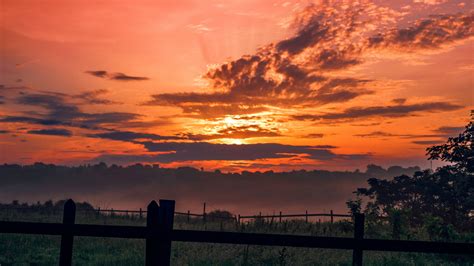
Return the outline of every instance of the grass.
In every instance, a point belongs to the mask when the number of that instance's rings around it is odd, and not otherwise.
[[[172,243],[172,265],[327,265],[351,265],[352,259],[352,251],[319,249],[255,246],[220,244],[187,243],[176,242]],[[205,224],[199,219],[191,219],[189,223],[185,218],[177,216],[173,227],[180,229],[230,231],[327,236],[352,237],[353,229],[350,221],[338,221],[333,224],[326,222],[306,222],[302,220],[286,220],[281,223],[258,220],[249,221],[238,227],[234,222],[209,221]],[[75,237],[73,256],[74,265],[144,265],[145,244],[144,240],[81,237]],[[0,265],[58,265],[60,238],[55,236],[48,236],[9,234],[0,234]],[[470,266],[474,264],[474,257],[464,256],[453,256],[429,254],[386,252],[375,252],[365,251],[364,256],[364,265],[463,265]],[[123,225],[134,225],[141,226],[145,225],[145,219],[136,217],[112,216],[97,215],[92,213],[78,212],[75,223]],[[0,211],[0,220],[50,222],[61,222],[62,212],[35,211]],[[391,234],[389,226],[385,224],[380,224],[366,229],[366,236],[376,238],[390,238]],[[410,234],[410,239],[427,240],[427,235],[422,229]],[[473,238],[472,234],[462,236],[466,238]]]

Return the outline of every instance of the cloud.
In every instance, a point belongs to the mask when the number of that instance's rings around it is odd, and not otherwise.
[[[138,81],[149,80],[149,78],[148,77],[132,76],[127,75],[123,73],[112,73],[114,74],[109,74],[109,79],[113,80],[122,81]]]
[[[412,143],[420,145],[435,145],[440,144],[445,142],[442,140],[415,140],[417,141],[412,141]]]
[[[324,136],[324,134],[320,133],[310,133],[312,134],[305,135],[304,138],[323,138]]]
[[[276,129],[269,129],[263,128],[257,125],[247,125],[243,126],[232,126],[220,129],[216,133],[212,134],[183,134],[187,137],[192,140],[209,140],[225,138],[236,139],[243,139],[261,137],[277,137],[282,136],[280,132]]]
[[[64,129],[42,129],[38,130],[30,130],[26,133],[31,134],[45,135],[58,136],[63,136],[68,137],[72,136],[72,132],[68,130]]]
[[[50,120],[56,120],[64,122],[71,125],[99,126],[105,124],[115,124],[134,120],[142,116],[134,113],[120,112],[92,113],[86,113],[81,111],[78,106],[67,101],[64,97],[45,94],[27,94],[21,96],[16,99],[17,103],[22,105],[42,107],[49,112],[44,116]]]
[[[147,141],[135,143],[142,144],[150,154],[129,155],[127,154],[103,154],[92,161],[118,161],[123,163],[128,162],[160,162],[165,163],[187,161],[207,161],[211,160],[222,161],[232,161],[283,158],[289,158],[298,156],[302,156],[309,159],[326,161],[329,160],[357,160],[370,158],[371,154],[337,154],[331,151],[336,146],[327,145],[305,146],[289,145],[273,143],[245,144],[240,145],[226,144],[219,144],[204,142],[151,142]]]
[[[107,71],[101,70],[97,70],[95,71],[85,71],[85,73],[101,78],[106,78],[108,74],[107,75]]]
[[[369,47],[388,48],[408,51],[412,51],[422,49],[436,49],[442,46],[466,39],[474,35],[474,29],[473,25],[474,19],[474,12],[467,14],[459,13],[451,15],[434,15],[429,18],[417,20],[410,27],[401,29],[391,29],[390,31],[373,36],[369,40]]]
[[[443,126],[430,131],[433,133],[425,134],[401,134],[382,131],[374,131],[369,133],[361,134],[357,134],[353,136],[368,138],[380,138],[384,139],[389,138],[414,139],[423,139],[421,140],[415,140],[410,142],[420,145],[434,145],[439,144],[445,142],[447,138],[455,136],[462,132],[465,128],[464,127],[448,126]]]
[[[301,110],[328,104],[344,103],[365,95],[377,93],[374,85],[376,81],[353,77],[344,76],[341,71],[362,63],[365,55],[386,50],[409,53],[427,49],[438,49],[450,44],[473,36],[473,14],[460,14],[436,16],[415,21],[407,27],[401,28],[397,23],[403,14],[387,8],[378,6],[372,3],[355,3],[342,6],[332,5],[310,5],[295,16],[293,26],[297,29],[293,37],[261,47],[255,54],[244,56],[211,69],[202,76],[209,81],[211,91],[206,93],[198,92],[156,94],[144,104],[178,106],[185,115],[206,119],[230,115],[253,114],[275,109]],[[399,105],[405,104],[403,99],[397,99]]]
[[[428,138],[434,138],[436,139],[420,140],[412,141],[412,143],[420,145],[436,145],[440,144],[445,143],[447,138],[453,137],[458,135],[465,130],[465,127],[449,126],[443,126],[433,130],[434,134],[425,136]]]
[[[121,126],[128,123],[132,123],[135,127],[139,126],[140,120],[143,116],[137,113],[121,112],[114,112],[90,113],[82,111],[80,106],[86,104],[111,104],[116,102],[98,98],[98,95],[108,92],[104,90],[88,91],[75,95],[71,95],[46,91],[42,92],[38,92],[28,88],[13,88],[5,87],[1,92],[6,93],[10,95],[9,102],[31,108],[27,111],[23,111],[21,115],[10,115],[0,116],[0,122],[9,123],[25,123],[49,126],[56,125],[61,125],[89,129],[93,129],[108,130],[110,126]],[[39,108],[42,112],[37,112]],[[144,122],[148,126],[151,124]],[[14,91],[18,93],[9,93]]]
[[[464,106],[445,102],[424,102],[426,103],[404,104],[385,106],[357,107],[349,108],[339,112],[321,114],[313,115],[314,114],[296,115],[292,118],[298,120],[323,121],[348,121],[362,118],[373,117],[386,117],[395,118],[411,116],[419,113],[426,112],[430,113],[437,112],[452,111],[462,109]]]
[[[71,125],[57,120],[51,119],[44,119],[31,117],[23,116],[7,116],[0,118],[0,122],[9,123],[25,123],[43,125]]]
[[[397,98],[392,100],[393,103],[402,105],[402,104],[406,103],[407,99],[405,98]]]
[[[110,73],[104,70],[88,70],[90,71],[85,71],[86,74],[89,74],[96,77],[101,78],[112,80],[121,81],[140,81],[149,80],[149,78],[148,77],[138,76],[132,76],[122,73],[119,72],[115,73]]]
[[[375,131],[370,133],[362,134],[357,134],[353,136],[364,137],[390,137],[413,138],[439,138],[443,139],[443,140],[461,133],[465,128],[463,127],[443,126],[436,129],[432,130],[433,133],[429,134],[399,134],[381,131]]]
[[[412,2],[416,3],[420,3],[430,5],[437,5],[442,4],[447,2],[447,0],[415,0]]]
[[[443,137],[447,136],[448,137],[449,137],[460,134],[461,132],[465,130],[465,127],[461,126],[442,126],[435,130],[434,131],[438,133]]]
[[[107,99],[105,99],[98,97],[109,92],[105,89],[96,89],[98,90],[85,91],[79,94],[70,96],[73,98],[82,100],[83,103],[90,104],[100,104],[105,105],[118,104],[120,103]]]
[[[182,137],[172,136],[163,136],[155,134],[149,133],[143,133],[127,131],[112,131],[110,132],[91,134],[86,135],[89,137],[107,139],[113,140],[117,140],[131,142],[142,139],[151,140],[176,140],[183,139]]]

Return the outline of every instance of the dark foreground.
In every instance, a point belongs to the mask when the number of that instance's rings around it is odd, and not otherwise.
[[[171,253],[171,265],[352,265],[352,250],[338,250],[276,247],[243,245],[194,243],[173,242]],[[210,219],[205,223],[200,219],[193,219],[189,220],[184,217],[176,216],[174,225],[175,229],[265,233],[320,236],[353,237],[353,226],[351,221],[341,220],[334,223],[323,221],[286,220],[281,223],[269,220],[257,219],[239,225],[229,220]],[[115,239],[91,237],[75,237],[74,242],[73,261],[75,265],[143,265],[145,258],[145,240]],[[60,236],[34,236],[14,234],[0,234],[0,265],[52,265],[58,263],[60,242]],[[364,265],[472,265],[474,258],[469,256],[455,255],[442,255],[392,252],[378,252],[364,251]],[[146,220],[137,216],[112,216],[100,215],[88,212],[79,212],[75,223],[82,224],[134,225],[145,226]],[[27,212],[23,211],[0,211],[0,220],[30,221],[39,222],[61,222],[62,214],[58,212],[41,210],[32,210]],[[372,238],[389,239],[392,232],[386,222],[366,228],[366,236]],[[410,235],[418,240],[427,240],[427,233],[420,230],[417,235]],[[461,242],[472,240],[473,234],[466,234],[456,239]]]

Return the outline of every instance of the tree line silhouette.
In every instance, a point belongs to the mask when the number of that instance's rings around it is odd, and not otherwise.
[[[418,171],[411,175],[402,175],[389,179],[371,178],[367,181],[369,187],[359,188],[355,191],[356,199],[348,200],[347,205],[352,212],[358,212],[362,211],[366,214],[369,224],[379,222],[374,218],[386,214],[396,226],[393,233],[395,238],[399,238],[402,234],[409,235],[408,226],[415,228],[426,227],[432,238],[447,240],[454,239],[458,231],[469,231],[474,229],[474,129],[473,121],[474,114],[471,114],[471,119],[464,131],[455,137],[450,137],[445,144],[437,145],[427,148],[428,160],[440,160],[449,164],[438,168],[434,171],[428,170]]]

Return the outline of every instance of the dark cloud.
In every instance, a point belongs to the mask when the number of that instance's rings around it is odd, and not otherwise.
[[[320,133],[311,133],[313,134],[309,134],[303,137],[307,138],[323,138],[324,136],[324,134]]]
[[[96,71],[85,71],[85,73],[98,77],[102,78],[106,78],[107,76],[107,71],[102,70],[98,70]]]
[[[303,156],[310,159],[319,160],[338,160],[365,159],[370,158],[370,154],[336,154],[330,150],[336,147],[330,145],[310,146],[300,146],[271,143],[234,145],[230,144],[217,144],[205,142],[193,142],[189,143],[181,142],[135,142],[143,145],[150,152],[154,154],[131,155],[115,154],[105,154],[94,159],[94,161],[101,161],[140,162],[162,162],[164,163],[186,161],[197,161],[216,160],[225,161],[250,160],[276,158],[289,158],[297,156]]]
[[[395,134],[391,133],[382,131],[376,131],[372,132],[363,134],[356,134],[353,136],[360,137],[365,137],[363,138],[370,137],[376,137],[374,138],[383,137],[395,137],[406,136],[404,135]]]
[[[106,113],[82,113],[81,116],[83,119],[83,123],[87,125],[119,125],[124,122],[133,121],[143,116],[135,113],[119,112],[108,112]]]
[[[38,130],[31,130],[26,133],[31,134],[46,135],[59,136],[63,136],[68,137],[72,136],[72,132],[68,130],[64,129],[42,129]]]
[[[432,130],[433,133],[429,134],[401,134],[382,131],[376,131],[368,133],[362,134],[357,134],[353,136],[368,138],[380,138],[385,139],[389,138],[412,139],[423,139],[421,140],[415,140],[410,142],[420,145],[433,145],[440,144],[445,142],[447,138],[455,136],[463,131],[464,127],[443,126],[436,129]]]
[[[87,129],[104,130],[108,130],[112,127],[118,126],[121,127],[130,123],[133,127],[138,127],[141,122],[142,115],[134,113],[124,112],[116,112],[88,113],[81,110],[80,106],[84,104],[111,104],[116,102],[98,98],[98,96],[107,92],[103,90],[91,91],[87,91],[77,95],[70,95],[61,93],[49,92],[40,92],[32,91],[28,88],[24,88],[19,92],[10,97],[13,103],[32,108],[32,109],[23,112],[22,115],[9,115],[0,117],[0,122],[9,123],[25,123],[48,126],[60,125]],[[145,122],[144,126],[150,126],[150,122]],[[13,87],[10,91],[14,91]]]
[[[440,144],[445,142],[442,140],[415,140],[417,141],[412,141],[412,143],[420,145],[435,145]]]
[[[370,38],[369,43],[369,47],[379,47],[392,48],[404,50],[429,49],[439,48],[443,45],[466,39],[474,35],[474,29],[473,25],[474,19],[474,13],[467,14],[460,13],[449,15],[434,15],[429,18],[415,21],[412,25],[407,28],[399,29],[393,29],[385,33],[381,33]]]
[[[127,131],[112,131],[110,132],[101,133],[93,134],[89,134],[86,136],[90,137],[108,139],[113,140],[117,140],[131,142],[142,139],[153,140],[174,140],[183,139],[182,137],[172,136],[163,136],[155,134],[147,133],[143,133]]]
[[[459,126],[442,126],[435,130],[434,131],[438,133],[443,134],[443,136],[447,136],[449,137],[457,135],[461,133],[461,132],[465,130],[465,127]]]
[[[127,75],[123,73],[112,73],[114,74],[109,74],[109,79],[113,80],[124,81],[138,81],[149,80],[149,78],[148,77],[132,76]]]
[[[342,111],[343,112],[328,113],[316,115],[311,114],[303,115],[297,115],[293,116],[294,119],[299,120],[324,121],[345,121],[369,117],[407,117],[422,112],[440,112],[458,110],[463,108],[463,106],[445,102],[425,102],[427,103],[422,103],[386,106],[356,107],[349,108]]]
[[[9,123],[25,123],[43,125],[47,126],[50,125],[71,125],[57,120],[51,119],[43,119],[31,117],[23,116],[6,116],[2,118],[0,118],[0,122]]]
[[[7,134],[11,132],[7,130],[0,130],[0,134]]]
[[[344,102],[362,95],[373,94],[371,90],[360,88],[370,80],[361,80],[350,78],[345,78],[341,79],[337,78],[324,81],[324,79],[314,76],[310,76],[299,80],[291,78],[291,82],[272,88],[276,83],[272,85],[273,81],[264,81],[261,77],[257,77],[253,80],[249,80],[240,84],[240,88],[234,88],[227,92],[221,93],[173,93],[152,95],[153,99],[145,103],[147,105],[168,105],[177,106],[182,109],[184,114],[190,114],[205,118],[220,117],[231,114],[238,115],[253,114],[269,110],[269,106],[273,106],[286,108],[299,106],[320,105],[331,103]],[[317,82],[320,87],[317,91],[310,88],[312,82]],[[252,79],[252,74],[250,74],[244,78]],[[261,83],[259,85],[253,82]]]
[[[393,99],[392,102],[396,104],[401,104],[399,105],[406,103],[407,99],[405,98],[395,98],[397,99]]]
[[[119,73],[110,73],[104,70],[94,70],[92,71],[85,71],[85,73],[92,75],[96,77],[110,79],[108,80],[125,81],[140,81],[149,80],[149,78],[148,77],[136,76],[131,76],[123,73],[117,72]]]
[[[432,130],[433,133],[429,134],[400,134],[382,131],[376,131],[368,133],[363,134],[359,134],[353,135],[359,137],[397,137],[409,139],[416,138],[439,138],[443,140],[461,133],[464,129],[464,127],[443,126],[436,129]]]

